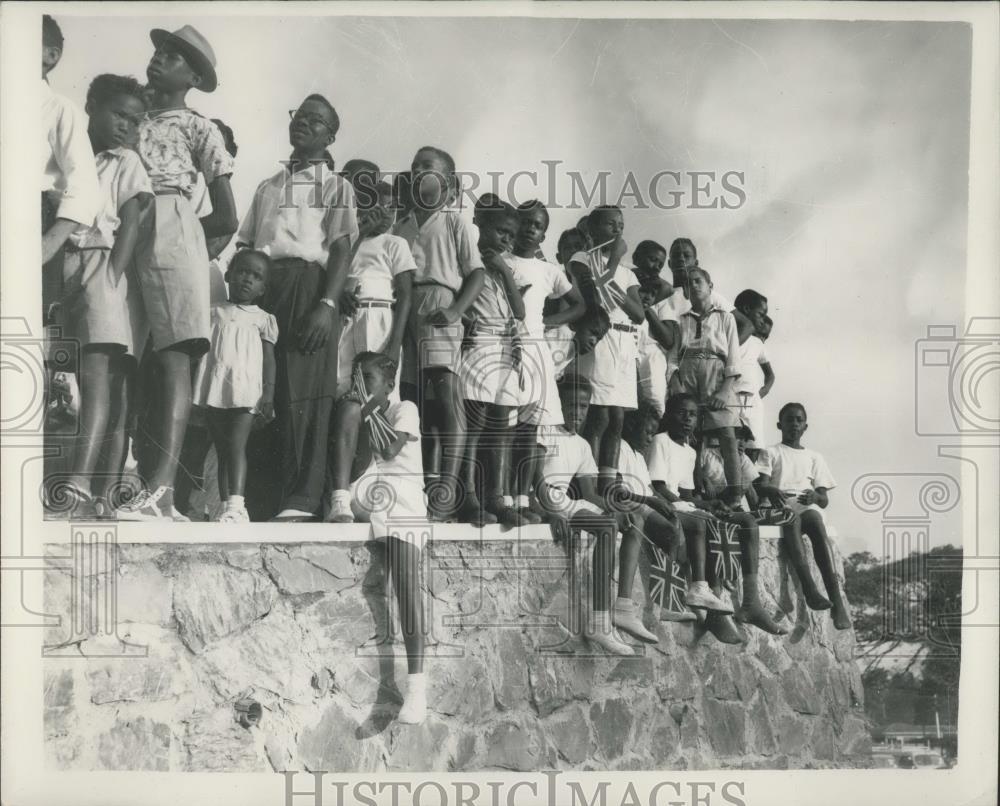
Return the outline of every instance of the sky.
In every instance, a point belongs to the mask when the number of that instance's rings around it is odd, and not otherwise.
[[[242,216],[257,185],[287,157],[287,111],[313,91],[332,100],[343,123],[332,150],[337,163],[363,156],[392,171],[405,170],[418,146],[436,144],[453,154],[461,172],[539,171],[538,195],[521,179],[518,192],[569,201],[572,170],[591,183],[600,170],[611,173],[606,201],[614,202],[628,171],[644,189],[659,171],[739,173],[740,197],[710,182],[714,194],[733,208],[691,209],[707,198],[663,179],[661,200],[673,189],[685,189],[675,209],[625,207],[625,239],[631,246],[648,237],[667,246],[678,235],[693,239],[718,291],[731,299],[746,287],[767,295],[775,329],[766,347],[777,379],[765,406],[769,425],[784,401],[805,403],[811,427],[802,442],[824,454],[838,482],[827,513],[844,550],[882,553],[880,516],[860,511],[851,501],[851,485],[863,473],[960,472],[956,462],[936,457],[937,442],[914,434],[915,344],[932,324],[963,326],[969,157],[970,28],[961,23],[697,20],[594,20],[519,18],[317,18],[280,17],[198,18],[195,26],[214,44],[220,85],[214,94],[190,93],[188,105],[233,127],[239,148],[232,188]],[[64,56],[49,82],[82,105],[89,81],[100,72],[143,75],[151,53],[149,28],[176,29],[189,20],[169,17],[56,17],[66,37]],[[961,521],[954,512],[934,519],[930,543],[961,543]],[[587,210],[553,209],[546,251],[553,257],[558,234]],[[546,186],[546,161],[560,160],[554,188]],[[781,439],[775,425],[765,442]]]

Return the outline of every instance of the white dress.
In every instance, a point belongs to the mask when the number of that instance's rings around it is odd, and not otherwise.
[[[259,404],[263,386],[263,341],[275,344],[278,336],[278,327],[275,317],[255,305],[243,305],[226,302],[211,307],[211,344],[208,353],[202,358],[195,381],[193,398],[195,405],[224,409],[253,408]]]

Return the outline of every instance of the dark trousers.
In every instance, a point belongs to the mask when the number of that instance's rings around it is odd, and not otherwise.
[[[252,436],[248,451],[247,503],[252,519],[264,519],[287,507],[317,513],[322,501],[327,475],[327,451],[331,415],[336,393],[338,346],[341,320],[338,316],[324,348],[310,356],[297,350],[296,330],[300,319],[316,308],[325,291],[327,271],[318,264],[296,259],[278,259],[270,275],[267,290],[259,306],[276,316],[280,334],[275,349],[276,366],[275,421]]]

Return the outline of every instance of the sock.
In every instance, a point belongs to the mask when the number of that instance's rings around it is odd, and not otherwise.
[[[339,503],[345,503],[349,504],[351,495],[349,490],[337,489],[332,492],[332,500]]]
[[[502,498],[502,503],[504,507],[512,507],[514,502],[513,496],[507,495],[503,495]]]
[[[621,610],[630,610],[633,602],[631,598],[624,597],[618,596],[615,605],[616,609]]]
[[[592,617],[593,632],[598,633],[610,633],[611,629],[611,616],[609,611],[604,610],[602,611],[594,611]]]
[[[407,679],[407,687],[406,698],[409,699],[415,696],[423,699],[426,695],[426,674],[422,672],[408,674]]]
[[[244,496],[240,495],[230,495],[226,502],[226,509],[237,510],[245,508],[245,503]]]
[[[515,501],[516,499],[516,506],[519,508],[529,508],[530,504],[529,495],[517,495]]]

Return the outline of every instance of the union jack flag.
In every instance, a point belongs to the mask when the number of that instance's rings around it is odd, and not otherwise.
[[[737,535],[739,527],[735,524],[713,519],[707,522],[708,548],[710,559],[714,559],[715,576],[717,581],[722,582],[726,581],[735,582],[740,575],[741,563],[741,551]]]
[[[650,551],[650,597],[662,609],[674,612],[683,612],[685,608],[683,601],[687,586],[687,582],[680,565],[664,552],[647,539],[646,544]]]
[[[360,367],[356,367],[354,372],[352,382],[352,393],[362,404],[361,415],[369,430],[372,447],[379,452],[383,451],[397,439],[396,433],[381,410],[381,405],[384,401],[383,397],[376,398],[368,393]]]
[[[606,271],[602,257],[601,250],[613,242],[609,241],[587,251],[587,265],[594,282],[596,296],[600,305],[610,313],[620,306],[626,297],[626,293],[614,279],[614,272]]]
[[[781,526],[790,523],[795,517],[795,513],[790,509],[783,507],[761,507],[751,513],[755,518],[759,525],[764,525]]]

